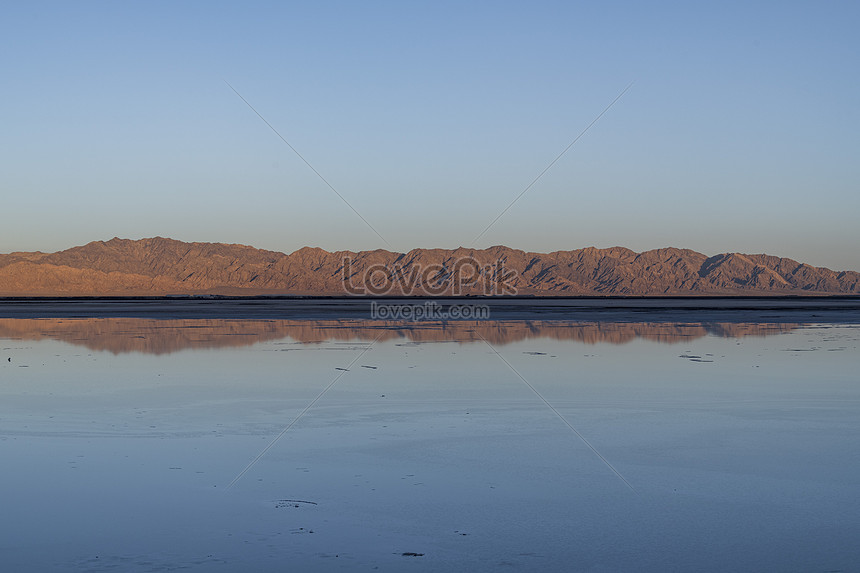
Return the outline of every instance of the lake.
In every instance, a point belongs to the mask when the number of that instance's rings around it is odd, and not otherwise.
[[[382,321],[330,315],[286,317],[262,312],[199,316],[166,310],[152,318],[137,312],[58,311],[30,305],[26,313],[0,308],[0,477],[3,517],[0,521],[0,565],[4,571],[340,571],[727,571],[850,571],[860,565],[860,352],[860,319],[834,311],[735,313],[650,314],[638,321],[633,311],[603,321],[598,311],[574,319],[533,312],[483,321]]]

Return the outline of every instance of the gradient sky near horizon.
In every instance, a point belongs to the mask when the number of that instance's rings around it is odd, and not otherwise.
[[[621,245],[639,251],[667,246],[687,247],[710,255],[731,251],[774,254],[836,269],[860,270],[860,3],[854,2],[532,2],[435,2],[195,3],[14,3],[4,7],[0,38],[3,61],[0,251],[58,250],[96,240],[166,236],[181,240],[241,243],[288,253],[308,244],[330,250],[505,245],[535,252]],[[473,239],[632,81],[632,88],[475,244]],[[225,79],[256,108],[388,242],[383,242],[225,85]]]

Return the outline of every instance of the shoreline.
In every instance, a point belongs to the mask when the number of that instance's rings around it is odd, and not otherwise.
[[[834,296],[763,296],[569,297],[371,297],[281,296],[230,297],[226,296],[138,297],[31,297],[0,298],[0,318],[92,318],[131,317],[165,319],[189,318],[210,319],[290,319],[303,320],[346,319],[353,320],[372,319],[372,305],[403,307],[433,306],[445,314],[453,308],[487,308],[488,314],[484,320],[546,320],[620,322],[770,322],[860,324],[860,296],[838,295]],[[444,320],[475,320],[468,316],[461,319],[453,317]]]

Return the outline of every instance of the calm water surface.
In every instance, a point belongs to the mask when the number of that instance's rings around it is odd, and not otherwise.
[[[508,322],[403,324],[360,321],[90,319],[0,319],[0,500],[0,569],[7,571],[284,571],[437,571],[441,570],[602,571],[852,571],[860,567],[860,376],[860,327],[849,325]]]

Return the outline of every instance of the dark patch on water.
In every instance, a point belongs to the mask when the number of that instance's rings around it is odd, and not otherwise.
[[[277,500],[275,503],[275,508],[278,509],[289,507],[298,508],[304,505],[319,505],[315,502],[303,500],[282,499],[284,500]]]

